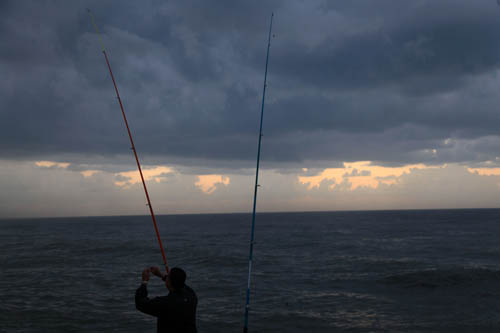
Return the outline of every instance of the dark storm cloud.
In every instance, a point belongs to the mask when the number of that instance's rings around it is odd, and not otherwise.
[[[349,5],[357,9],[370,8],[371,12],[365,14],[365,24],[370,23],[369,27],[358,32],[355,25],[341,37],[333,32],[312,48],[304,51],[301,40],[290,40],[289,44],[275,52],[276,62],[274,70],[285,76],[297,78],[317,87],[331,87],[337,89],[355,89],[384,86],[399,85],[409,93],[421,92],[426,93],[455,87],[460,83],[455,80],[460,79],[465,75],[479,73],[498,66],[500,55],[500,48],[496,42],[500,25],[499,16],[500,12],[493,2],[481,1],[472,2],[460,1],[409,1],[405,2],[389,1],[354,1]],[[335,29],[335,22],[331,23],[331,30]]]
[[[60,1],[3,1],[0,16],[0,158],[52,158],[76,161],[86,156],[99,156],[115,161],[130,151],[118,106],[97,38],[89,22],[85,8],[92,9],[100,26],[139,151],[152,162],[198,164],[239,168],[252,165],[255,158],[268,22],[271,11],[275,11],[275,38],[272,43],[264,132],[263,157],[268,166],[296,168],[301,166],[320,167],[338,161],[373,160],[383,164],[463,162],[479,163],[496,158],[500,142],[497,133],[499,122],[498,72],[500,61],[500,9],[494,1],[355,1],[345,2],[266,1],[257,5],[249,1],[182,1],[171,2],[153,1],[131,2],[90,1],[73,3]]]

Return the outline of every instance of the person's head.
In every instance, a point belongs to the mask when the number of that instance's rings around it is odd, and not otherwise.
[[[182,289],[184,286],[186,278],[186,274],[184,270],[180,268],[176,267],[170,269],[168,276],[165,282],[167,287],[169,291],[178,290]]]

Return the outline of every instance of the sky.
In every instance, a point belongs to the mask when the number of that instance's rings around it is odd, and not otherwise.
[[[495,0],[374,0],[320,1],[312,0],[228,1],[13,1],[0,1],[0,218],[149,214],[125,127],[97,35],[91,24],[86,9],[93,12],[115,75],[156,214],[251,212],[269,19],[274,11],[263,133],[258,211],[293,211],[456,208],[500,208],[500,7]]]

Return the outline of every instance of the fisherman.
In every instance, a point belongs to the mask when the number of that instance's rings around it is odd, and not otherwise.
[[[138,310],[144,313],[157,317],[157,332],[175,332],[197,333],[196,322],[196,309],[198,300],[196,294],[190,287],[185,284],[186,274],[184,270],[176,267],[172,268],[168,274],[163,274],[158,267],[145,268],[142,274],[142,282],[135,295],[135,303]],[[164,281],[169,293],[167,296],[156,297],[149,300],[148,296],[147,285],[149,281],[151,273],[159,277]]]

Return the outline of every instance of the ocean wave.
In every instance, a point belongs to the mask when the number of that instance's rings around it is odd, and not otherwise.
[[[447,287],[470,287],[477,286],[481,287],[492,286],[500,286],[500,271],[483,268],[453,268],[449,269],[437,269],[420,271],[408,273],[393,275],[383,278],[380,282],[391,285],[396,285],[411,288],[427,288],[431,289]]]

